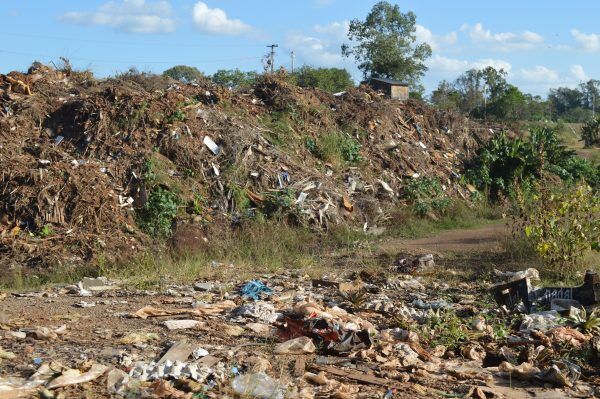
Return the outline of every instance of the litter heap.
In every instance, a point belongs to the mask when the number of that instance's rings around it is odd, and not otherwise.
[[[53,398],[258,398],[262,399],[373,398],[570,398],[599,397],[600,338],[597,317],[570,317],[562,309],[526,314],[493,304],[485,291],[498,289],[497,279],[530,280],[537,275],[536,269],[499,275],[486,274],[452,286],[447,283],[448,268],[435,278],[436,265],[430,260],[420,273],[398,274],[393,267],[389,273],[349,272],[338,275],[331,273],[312,280],[297,269],[251,281],[199,281],[192,285],[172,285],[155,292],[126,289],[117,281],[87,278],[75,286],[56,287],[40,292],[18,292],[1,299],[4,313],[0,313],[0,364],[0,398],[36,397]],[[576,304],[566,312],[585,312]]]
[[[384,224],[386,210],[398,205],[407,180],[423,177],[436,177],[449,196],[469,197],[470,192],[458,182],[463,163],[492,132],[452,113],[435,110],[416,102],[403,103],[386,99],[364,86],[336,96],[317,89],[304,89],[290,85],[277,75],[264,77],[251,89],[235,91],[207,82],[185,85],[159,77],[142,75],[96,81],[91,74],[53,69],[35,62],[26,74],[14,72],[0,76],[0,260],[3,264],[45,267],[61,264],[76,265],[95,260],[100,254],[107,263],[149,250],[156,236],[168,238],[182,226],[231,223],[261,212],[267,216],[275,213],[320,230],[342,222],[368,228]],[[175,207],[167,216],[152,214],[152,204]]]

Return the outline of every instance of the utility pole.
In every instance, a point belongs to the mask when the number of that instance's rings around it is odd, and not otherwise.
[[[294,51],[291,51],[291,71],[292,75],[294,73],[295,61],[295,55]]]
[[[595,95],[596,94],[592,93],[592,117],[595,118]]]
[[[274,48],[278,47],[278,45],[277,44],[273,44],[271,45],[267,45],[267,47],[271,48],[270,57],[270,72],[273,73],[274,71],[274,59],[275,53]]]

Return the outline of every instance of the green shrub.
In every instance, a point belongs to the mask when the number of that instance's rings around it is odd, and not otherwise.
[[[295,197],[294,192],[291,188],[287,188],[267,195],[266,194],[264,202],[262,205],[262,211],[265,215],[270,217],[280,215],[286,211],[291,210],[295,203]]]
[[[493,138],[479,150],[477,156],[466,166],[465,178],[481,190],[488,191],[493,199],[497,198],[499,194],[508,195],[515,185],[529,187],[545,173],[551,173],[566,181],[576,181],[582,179],[595,186],[599,178],[598,170],[586,161],[576,157],[575,152],[562,145],[554,129],[546,127],[531,127],[529,140],[511,139],[503,132]]]
[[[585,147],[590,147],[594,145],[600,145],[600,117],[596,117],[589,120],[584,125],[581,132],[582,138],[584,142]]]
[[[148,200],[142,209],[137,212],[137,222],[141,229],[153,237],[157,237],[166,238],[170,236],[172,232],[172,224],[177,212],[180,200],[178,195],[161,187],[155,187],[150,192]]]
[[[544,271],[548,276],[558,278],[572,278],[582,271],[582,260],[589,250],[600,251],[600,197],[594,194],[589,186],[581,184],[573,187],[555,191],[545,190],[540,190],[540,194],[531,197],[531,204],[521,204],[521,218],[515,220],[516,228],[522,231],[532,243],[536,251],[544,261],[545,267]]]
[[[443,214],[452,203],[451,199],[445,194],[441,184],[437,179],[429,177],[421,177],[419,178],[410,180],[409,184],[405,187],[403,196],[410,202],[411,201],[414,212],[420,216],[424,216],[433,211],[436,211]]]
[[[316,140],[314,138],[310,137],[306,137],[305,140],[305,147],[309,152],[315,156],[319,156],[319,153]]]
[[[345,163],[354,164],[359,162],[363,159],[360,154],[361,145],[358,141],[348,134],[343,132],[335,131],[322,134],[316,141],[316,148],[311,152],[320,158],[324,161],[336,164],[341,164]],[[309,145],[313,143],[304,143],[310,150]]]

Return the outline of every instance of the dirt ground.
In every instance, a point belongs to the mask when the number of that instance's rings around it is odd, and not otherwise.
[[[43,364],[54,362],[73,369],[87,369],[93,361],[129,373],[138,362],[157,361],[173,343],[184,341],[205,349],[210,355],[202,358],[213,372],[209,378],[212,383],[175,380],[167,391],[149,382],[128,386],[127,397],[217,398],[253,397],[249,395],[236,396],[231,381],[237,375],[254,372],[265,372],[282,385],[281,395],[300,398],[397,398],[409,397],[532,398],[593,397],[597,379],[592,375],[582,376],[575,388],[554,388],[552,384],[501,377],[498,365],[483,367],[483,358],[469,355],[464,349],[473,346],[495,354],[500,346],[481,335],[454,349],[441,350],[423,337],[409,345],[419,356],[411,360],[396,351],[400,341],[387,345],[384,338],[378,338],[371,348],[353,350],[351,355],[321,351],[298,354],[276,354],[282,333],[290,334],[289,327],[248,316],[232,318],[230,310],[204,315],[194,313],[192,303],[218,304],[228,300],[234,301],[233,306],[244,306],[255,303],[236,294],[242,281],[226,283],[215,281],[209,291],[195,290],[190,285],[158,287],[154,292],[138,290],[121,282],[118,289],[102,291],[90,297],[83,297],[66,287],[53,287],[37,293],[10,293],[0,303],[0,325],[3,331],[2,349],[15,355],[14,359],[3,359],[1,377],[11,376],[28,377]],[[469,282],[467,277],[460,283],[450,285],[444,275],[451,272],[455,280],[459,273],[441,263],[435,273],[416,277],[422,288],[397,286],[403,282],[415,281],[415,276],[395,275],[382,265],[381,276],[349,270],[342,273],[328,272],[326,278],[339,285],[320,286],[299,270],[290,270],[278,275],[262,276],[261,280],[274,290],[273,295],[258,302],[266,303],[285,315],[298,314],[299,303],[314,303],[312,318],[324,308],[330,313],[334,302],[349,312],[341,318],[363,326],[371,325],[381,334],[396,326],[390,321],[416,298],[428,300],[443,298],[452,301],[457,314],[467,323],[479,310],[496,314],[486,292],[487,281]],[[379,256],[388,259],[414,254],[433,253],[436,260],[460,252],[470,266],[498,251],[505,232],[503,225],[490,225],[473,229],[449,231],[425,239],[388,241],[381,244]],[[56,389],[45,397],[85,398],[120,397],[109,387],[106,374],[89,382]],[[342,284],[365,284],[366,300],[350,304],[339,299]],[[170,330],[162,323],[173,319],[193,319],[201,322],[192,329]],[[147,306],[174,311],[174,315],[143,318],[134,317],[136,312]],[[41,339],[29,333],[39,327],[46,327],[52,330],[64,325],[67,329],[53,338]],[[325,381],[315,382],[309,377],[323,370]],[[251,328],[249,321],[266,327],[265,332],[258,333]],[[39,391],[35,390],[19,397],[37,397]],[[27,332],[25,339],[14,336],[15,331]],[[0,378],[0,398],[15,397],[3,393]],[[85,303],[95,303],[94,307],[80,307]]]
[[[402,251],[406,251],[410,253],[432,253],[440,255],[452,253],[473,253],[484,252],[493,253],[501,250],[502,242],[509,233],[505,224],[501,223],[496,223],[476,228],[452,230],[445,231],[430,237],[415,239],[394,239],[387,241],[380,245],[380,250],[386,254],[394,254]]]

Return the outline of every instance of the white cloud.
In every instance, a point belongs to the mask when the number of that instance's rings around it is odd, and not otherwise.
[[[430,30],[421,25],[416,25],[416,29],[415,33],[416,39],[418,43],[426,43],[430,45],[433,50],[439,50],[442,46],[455,44],[458,40],[458,36],[456,32],[451,32],[445,35],[436,35]]]
[[[251,26],[238,19],[230,19],[222,9],[216,8],[210,8],[203,2],[200,1],[195,4],[193,11],[193,20],[196,28],[205,33],[217,35],[239,35],[249,33],[255,30]]]
[[[483,69],[490,66],[498,70],[502,69],[509,74],[513,66],[508,61],[497,59],[485,58],[487,59],[481,59],[474,62],[470,63],[470,68]]]
[[[144,0],[123,0],[121,1],[112,1],[102,4],[97,11],[91,12],[69,12],[62,15],[59,19],[66,22],[81,25],[102,25],[109,26],[119,31],[136,34],[148,34],[167,33],[175,31],[176,27],[176,21],[170,17],[172,10],[170,3],[166,1],[148,2]]]
[[[542,43],[544,40],[543,36],[537,33],[529,31],[524,31],[521,36],[524,41],[530,43]]]
[[[469,31],[469,35],[473,41],[478,43],[483,42],[490,42],[503,43],[512,40],[516,38],[516,34],[510,32],[493,34],[489,29],[487,30],[484,29],[481,23],[477,23],[475,26],[471,27]]]
[[[468,61],[449,58],[438,55],[435,55],[429,59],[428,59],[426,63],[431,72],[438,74],[438,73],[447,74],[458,74],[468,69],[469,69],[469,62]]]
[[[481,23],[477,23],[472,27],[467,24],[462,24],[461,31],[467,32],[473,43],[484,45],[492,45],[494,50],[499,51],[523,50],[532,49],[544,42],[543,36],[537,33],[530,31],[525,31],[517,33],[511,32],[507,32],[493,33],[490,29],[485,29]]]
[[[348,40],[347,37],[349,26],[349,21],[345,20],[343,21],[335,21],[325,25],[316,25],[309,31],[292,31],[287,34],[284,41],[285,47],[296,52],[300,64],[305,63],[313,64],[317,66],[334,67],[344,66],[349,67],[351,62],[343,58],[341,54],[341,45]]]
[[[317,25],[314,26],[313,30],[318,33],[331,36],[342,41],[347,39],[347,35],[349,30],[349,21],[345,20],[341,22],[333,22],[325,26]]]
[[[550,69],[544,66],[538,65],[531,69],[522,68],[516,73],[516,77],[526,81],[530,83],[554,83],[560,80],[559,74],[557,71]]]
[[[569,70],[556,70],[540,65],[534,67],[530,69],[524,68],[517,71],[513,74],[509,76],[509,81],[519,87],[522,91],[540,95],[546,95],[549,89],[559,87],[567,87],[574,88],[583,81],[587,81],[589,78],[580,64],[570,65]]]
[[[342,62],[341,49],[341,44],[336,41],[327,40],[326,38],[320,38],[313,35],[306,35],[301,32],[289,32],[285,39],[286,46],[295,51],[305,60],[310,63],[314,63],[320,66],[337,66]]]
[[[496,69],[502,69],[507,72],[511,72],[512,66],[508,61],[497,59],[481,59],[474,61],[461,60],[452,58],[445,57],[438,55],[433,55],[426,63],[432,73],[452,78],[457,76],[467,70],[472,69],[482,69],[488,66],[492,66]]]
[[[587,34],[576,29],[572,29],[571,34],[579,45],[584,50],[590,52],[594,52],[600,50],[600,35],[592,33],[591,34]]]
[[[570,66],[570,72],[572,77],[577,80],[580,81],[586,81],[590,79],[585,72],[583,66],[578,64],[577,64]]]

